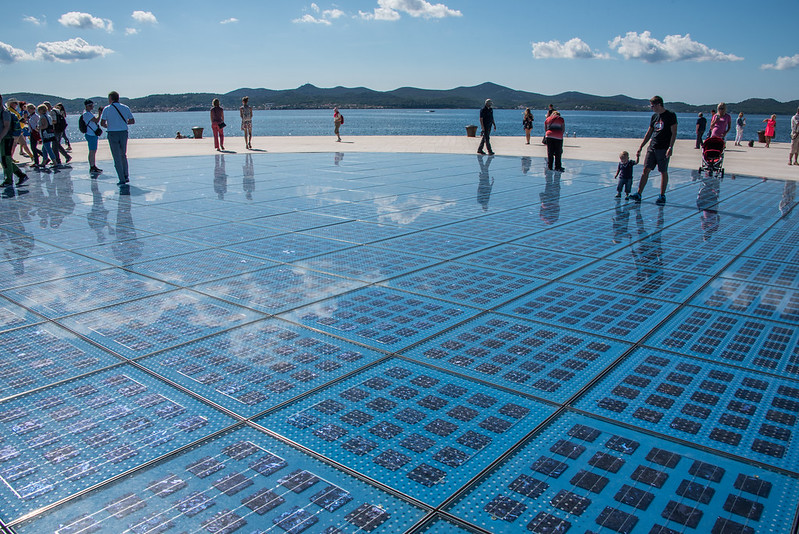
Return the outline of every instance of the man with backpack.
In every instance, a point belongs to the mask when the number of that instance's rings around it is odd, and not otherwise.
[[[79,129],[84,135],[87,142],[88,150],[88,161],[90,165],[90,171],[92,178],[96,178],[96,175],[104,172],[96,166],[96,154],[98,146],[98,138],[102,133],[99,123],[99,117],[95,116],[93,112],[93,101],[89,99],[84,101],[85,110],[79,120]],[[99,113],[103,111],[102,105]]]
[[[13,182],[12,175],[16,175],[18,179],[17,186],[22,185],[28,178],[13,161],[12,153],[15,137],[15,130],[20,129],[19,122],[15,115],[7,110],[3,104],[3,98],[0,94],[0,162],[2,166],[5,178],[0,187],[13,187]]]

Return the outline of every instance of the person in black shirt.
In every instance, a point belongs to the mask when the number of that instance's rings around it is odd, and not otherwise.
[[[702,112],[698,112],[698,118],[696,124],[696,149],[700,149],[702,146],[702,137],[706,129],[707,121],[704,117]]]
[[[493,114],[492,103],[491,99],[487,99],[484,106],[480,111],[481,140],[477,153],[482,154],[486,154],[483,150],[485,145],[489,155],[494,155],[490,143],[490,134],[492,124],[496,132],[496,125],[494,121]]]
[[[637,192],[630,195],[630,199],[639,202],[648,180],[649,173],[656,167],[661,174],[660,194],[655,203],[662,206],[666,202],[665,193],[668,182],[668,162],[673,152],[673,146],[676,140],[677,130],[677,119],[676,114],[666,109],[663,104],[663,99],[659,96],[655,96],[650,99],[650,105],[654,113],[651,118],[649,127],[641,144],[636,154],[636,160],[640,161],[640,155],[643,148],[651,139],[644,161],[643,169]]]

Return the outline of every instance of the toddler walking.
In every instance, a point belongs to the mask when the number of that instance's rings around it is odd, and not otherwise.
[[[639,161],[631,161],[629,158],[629,154],[626,150],[620,153],[620,161],[614,179],[618,177],[617,195],[616,193],[615,198],[620,198],[623,188],[625,192],[625,200],[629,198],[630,193],[633,181],[633,168]]]

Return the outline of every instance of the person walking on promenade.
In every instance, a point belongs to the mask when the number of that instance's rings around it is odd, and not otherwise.
[[[561,173],[565,170],[562,166],[561,160],[563,149],[563,136],[565,128],[565,122],[558,111],[553,111],[551,115],[545,120],[545,139],[547,147],[547,166],[548,170],[554,170]]]
[[[484,106],[480,111],[481,140],[478,148],[477,153],[485,155],[486,154],[483,149],[485,145],[489,155],[493,155],[494,153],[490,144],[490,140],[491,126],[493,125],[495,133],[496,131],[496,126],[493,115],[493,104],[491,99],[486,99]]]
[[[17,175],[17,186],[21,185],[28,179],[27,175],[20,170],[14,162],[12,156],[12,150],[16,136],[15,135],[15,130],[20,128],[18,118],[3,106],[2,94],[0,97],[0,164],[2,164],[5,179],[0,186],[3,187],[10,187],[14,186],[12,176]]]
[[[33,156],[33,167],[37,169],[40,165],[40,156],[44,162],[45,156],[38,148],[38,143],[42,140],[38,130],[38,126],[39,116],[36,112],[36,107],[32,104],[28,103],[27,106],[28,116],[27,120],[30,133],[29,132],[30,140],[30,146]]]
[[[129,182],[129,171],[127,157],[128,126],[136,123],[129,106],[119,103],[119,92],[111,91],[108,96],[109,105],[104,108],[101,114],[101,126],[107,130],[107,136],[115,167],[118,178],[118,185],[123,185]]]
[[[52,123],[47,106],[44,104],[40,104],[37,109],[38,118],[36,122],[38,131],[42,142],[42,146],[43,160],[41,165],[41,169],[45,168],[49,162],[52,162],[53,168],[57,168],[57,162],[56,155],[53,149],[53,141],[55,137],[54,129]]]
[[[85,110],[81,118],[86,127],[86,130],[84,135],[87,142],[88,154],[88,161],[90,165],[90,172],[93,178],[103,171],[96,166],[96,154],[98,146],[98,139],[101,132],[99,129],[99,118],[93,114],[93,108],[94,104],[92,100],[88,99],[84,101]],[[104,110],[101,106],[100,113]]]
[[[710,137],[717,137],[724,140],[731,127],[732,121],[731,116],[726,112],[726,103],[722,102],[717,105],[717,112],[711,121],[710,130]]]
[[[772,139],[775,135],[776,125],[776,116],[774,113],[769,119],[765,119],[761,121],[766,123],[765,133],[764,131],[766,142],[766,148],[770,148],[770,143]]]
[[[61,132],[61,138],[63,138],[66,143],[66,151],[71,152],[72,150],[71,144],[68,138],[66,133],[68,125],[67,119],[67,113],[63,104],[64,103],[57,103],[56,107],[63,119],[63,129]]]
[[[343,115],[339,111],[338,107],[335,107],[333,116],[334,120],[334,132],[337,137],[337,142],[341,142],[340,132],[340,128],[344,121]]]
[[[53,139],[51,141],[52,150],[55,155],[55,163],[60,166],[61,164],[61,160],[60,156],[63,155],[65,159],[64,164],[68,165],[72,159],[60,143],[60,136],[59,131],[63,133],[65,127],[65,119],[62,118],[58,109],[53,107],[48,100],[43,103],[45,105],[48,111],[50,122],[54,135]]]
[[[526,138],[526,144],[530,144],[531,133],[533,126],[534,118],[530,108],[526,108],[526,109],[523,115],[523,127],[525,132]]]
[[[16,116],[19,126],[19,131],[15,138],[11,154],[12,154],[12,158],[17,145],[20,145],[20,154],[33,160],[33,155],[29,149],[25,140],[25,136],[23,134],[23,129],[27,126],[27,122],[23,114],[24,109],[17,110],[19,103],[15,98],[10,98],[6,106],[7,110]]]
[[[636,202],[641,203],[641,194],[645,189],[650,172],[657,167],[661,175],[660,194],[655,203],[661,205],[666,203],[665,193],[668,185],[668,167],[669,159],[673,153],[673,148],[677,135],[677,118],[676,114],[666,109],[663,100],[660,96],[655,96],[650,99],[650,105],[654,113],[651,118],[649,127],[641,144],[636,154],[636,160],[640,162],[640,154],[647,142],[651,141],[644,160],[643,170],[637,191],[629,197]]]
[[[789,156],[789,165],[799,165],[799,107],[796,113],[791,119],[791,146]]]
[[[224,145],[224,128],[226,125],[224,121],[224,111],[220,104],[219,98],[215,98],[212,102],[212,107],[210,111],[210,116],[214,138],[214,146],[217,151],[225,150]]]
[[[695,148],[699,150],[702,146],[702,138],[706,129],[707,124],[707,120],[704,116],[702,112],[698,112],[698,117],[696,123],[696,144]]]
[[[739,112],[739,114],[736,120],[736,137],[734,145],[737,146],[742,146],[741,143],[746,122],[743,112]]]
[[[251,143],[252,137],[252,128],[253,108],[249,106],[248,102],[250,97],[246,96],[242,98],[242,106],[240,107],[241,129],[244,134],[245,144],[245,148],[252,149]]]

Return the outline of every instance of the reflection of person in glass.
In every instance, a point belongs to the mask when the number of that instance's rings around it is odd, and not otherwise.
[[[707,173],[707,175],[700,177],[700,184],[696,204],[701,213],[700,216],[700,225],[703,232],[703,240],[707,241],[713,236],[711,235],[719,230],[720,218],[718,211],[719,196],[720,190],[720,181],[718,177],[711,173]]]
[[[243,171],[242,185],[247,200],[252,200],[252,194],[255,189],[254,167],[253,162],[252,155],[248,153],[245,156],[245,162],[242,169]]]
[[[521,169],[523,173],[523,174],[527,175],[530,170],[532,162],[531,158],[527,156],[523,156],[525,157],[521,157]]]
[[[561,173],[555,171],[545,170],[545,180],[546,184],[543,192],[539,193],[540,201],[541,201],[539,215],[541,219],[545,224],[550,225],[558,221],[560,212],[560,183]]]
[[[24,260],[30,256],[35,244],[33,233],[27,232],[23,223],[24,212],[20,211],[26,207],[14,201],[5,202],[0,212],[0,245],[3,249],[3,257],[9,261],[15,275],[20,276],[25,273]]]
[[[92,179],[91,183],[92,199],[92,206],[90,211],[87,215],[88,224],[90,228],[94,230],[96,234],[98,243],[103,243],[106,239],[105,230],[107,227],[109,235],[113,235],[114,231],[108,222],[108,211],[104,206],[102,195],[100,192],[98,182]]]
[[[50,201],[52,209],[50,223],[51,228],[58,228],[63,222],[66,217],[74,212],[76,204],[73,198],[73,185],[69,167],[54,175],[51,184],[48,185],[48,191],[50,195]]]
[[[344,153],[342,152],[336,152],[334,155],[334,165],[338,166],[340,163],[344,158]]]
[[[112,249],[115,257],[124,265],[132,263],[142,255],[142,243],[138,240],[132,217],[130,190],[128,186],[121,187],[117,204],[117,210],[115,234],[115,240],[112,245]]]
[[[791,211],[795,203],[796,191],[796,182],[792,180],[787,180],[784,185],[783,194],[779,204],[780,217],[783,218],[787,217],[792,211]]]
[[[213,184],[215,193],[216,192],[218,199],[223,200],[224,196],[227,191],[227,175],[225,169],[225,160],[223,154],[216,154],[215,159],[214,177]]]
[[[636,214],[636,223],[639,240],[632,245],[632,252],[635,264],[638,271],[638,280],[647,281],[646,285],[638,288],[639,292],[646,293],[648,288],[652,290],[662,285],[665,281],[665,276],[662,271],[663,263],[662,258],[663,254],[661,241],[662,237],[661,231],[664,225],[664,207],[659,204],[654,232],[648,232],[638,204],[635,204]]]
[[[489,175],[489,167],[494,157],[489,156],[486,162],[482,155],[477,155],[478,161],[480,167],[479,178],[477,193],[477,201],[482,207],[484,211],[487,211],[494,180]]]
[[[614,215],[612,219],[613,231],[614,235],[612,241],[615,244],[628,243],[631,239],[631,233],[629,232],[630,204],[621,202],[619,199],[616,203]]]

